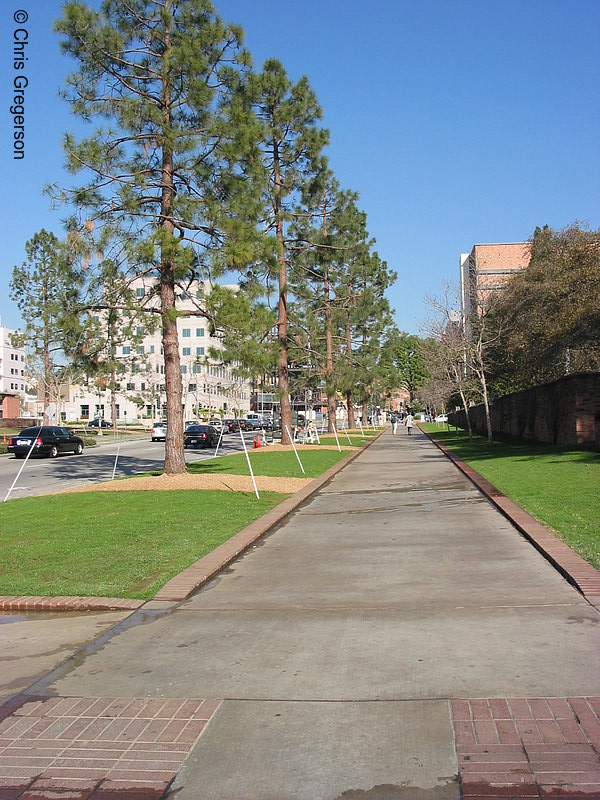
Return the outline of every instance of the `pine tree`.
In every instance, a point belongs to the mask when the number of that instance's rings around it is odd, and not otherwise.
[[[322,150],[328,141],[328,133],[318,126],[322,112],[305,76],[295,84],[290,81],[281,63],[273,58],[265,62],[262,72],[253,79],[254,108],[262,124],[262,162],[269,176],[268,189],[264,197],[264,229],[272,244],[271,270],[277,276],[278,290],[277,340],[278,348],[278,377],[282,423],[282,443],[290,443],[291,409],[289,394],[288,319],[288,274],[290,258],[290,224],[293,220],[293,207],[299,203],[299,196],[323,164]]]
[[[10,298],[15,301],[25,323],[25,331],[16,343],[29,345],[31,360],[42,365],[37,378],[41,386],[44,403],[44,423],[48,425],[49,419],[47,411],[52,401],[56,399],[52,396],[56,389],[66,333],[74,320],[68,320],[64,313],[65,308],[71,306],[77,291],[77,281],[72,269],[65,244],[52,233],[42,229],[25,244],[27,260],[21,267],[14,266],[10,287]]]
[[[100,127],[79,142],[70,133],[64,138],[68,167],[74,175],[84,174],[85,183],[53,193],[59,201],[72,204],[76,210],[68,223],[71,231],[85,232],[85,225],[92,227],[97,249],[101,251],[107,241],[121,241],[130,273],[155,281],[162,326],[168,425],[164,467],[166,474],[184,472],[182,385],[177,328],[176,298],[196,279],[213,277],[251,261],[253,244],[252,228],[259,205],[261,161],[252,155],[257,129],[245,89],[250,58],[242,48],[242,30],[222,22],[215,14],[210,0],[130,0],[104,0],[100,12],[80,2],[67,2],[55,29],[62,35],[62,49],[77,62],[77,70],[67,80],[65,95],[75,115]]]

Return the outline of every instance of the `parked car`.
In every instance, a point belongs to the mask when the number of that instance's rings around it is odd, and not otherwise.
[[[248,428],[247,424],[247,420],[243,419],[239,419],[238,421],[239,429],[243,431],[247,430]]]
[[[151,438],[152,442],[158,441],[162,441],[166,440],[167,426],[166,422],[159,421],[154,423],[151,432]]]
[[[208,424],[215,428],[218,433],[220,434],[223,429],[225,433],[226,432],[227,432],[226,426],[224,426],[223,422],[219,419],[211,419]]]
[[[88,424],[88,428],[113,428],[112,422],[103,419],[98,418],[91,420]]]
[[[440,414],[435,417],[435,422],[445,423],[448,422],[448,416],[445,414]]]
[[[248,430],[250,431],[257,430],[261,430],[263,427],[263,422],[258,418],[254,417],[252,418],[248,418],[244,420],[245,426],[244,430]]]
[[[240,424],[238,419],[232,418],[223,420],[223,423],[229,432],[239,432],[240,428]]]
[[[191,447],[197,448],[202,447],[213,447],[217,445],[219,440],[219,434],[212,425],[195,425],[190,427],[185,431],[184,448]]]
[[[37,426],[23,429],[18,435],[10,437],[7,448],[8,452],[13,452],[16,458],[24,458],[33,446],[32,455],[48,456],[54,458],[63,452],[70,452],[80,455],[84,448],[84,442],[82,438],[76,435],[69,429],[56,426]]]
[[[185,429],[186,429],[191,426],[193,426],[201,424],[199,420],[195,419],[197,420],[186,420],[184,424]]]

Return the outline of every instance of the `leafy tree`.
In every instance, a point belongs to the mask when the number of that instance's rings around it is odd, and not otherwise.
[[[107,241],[120,240],[131,277],[142,276],[154,286],[162,326],[168,425],[164,468],[166,473],[184,472],[182,386],[177,329],[176,295],[187,291],[197,278],[213,277],[251,262],[254,247],[253,228],[261,185],[261,166],[253,151],[257,130],[245,90],[250,58],[242,48],[242,29],[224,23],[216,16],[209,0],[103,0],[100,12],[82,2],[68,1],[55,28],[62,36],[62,49],[75,60],[78,69],[67,78],[65,95],[75,115],[99,126],[80,142],[70,133],[65,138],[66,165],[74,175],[83,174],[84,182],[72,188],[53,191],[57,200],[74,205],[75,212],[68,222],[69,229],[94,239],[96,249],[102,251]],[[198,316],[204,316],[203,297],[198,298]]]
[[[429,372],[429,378],[426,383],[428,391],[441,396],[446,403],[456,394],[465,412],[469,438],[473,438],[469,412],[469,406],[471,401],[481,396],[475,383],[473,373],[467,369],[467,355],[470,345],[457,308],[459,304],[458,292],[447,284],[441,297],[428,297],[426,301],[430,311],[429,317],[424,327],[427,335],[424,352]]]
[[[264,229],[272,256],[265,262],[277,279],[278,291],[277,331],[278,359],[278,377],[282,422],[282,443],[290,443],[291,407],[289,397],[288,314],[288,276],[290,257],[290,225],[294,220],[293,209],[299,203],[300,195],[322,166],[322,150],[328,142],[328,133],[318,126],[323,113],[305,76],[295,84],[290,81],[281,63],[273,58],[265,62],[262,72],[253,78],[254,107],[262,126],[261,141],[261,161],[269,177],[268,187],[263,197],[264,209]]]
[[[496,327],[503,320],[503,333],[496,349],[497,366],[493,376],[494,388],[502,394],[559,378],[568,373],[600,370],[600,230],[593,231],[574,225],[560,231],[554,231],[547,226],[536,229],[532,238],[531,259],[528,268],[514,277],[492,311]]]
[[[410,404],[415,398],[417,389],[423,385],[427,377],[428,373],[423,351],[423,342],[419,337],[405,332],[400,332],[394,327],[389,330],[386,340],[382,347],[382,363],[385,368],[387,390],[400,387],[408,391],[410,398]]]
[[[14,267],[10,284],[10,298],[15,301],[25,323],[25,330],[15,343],[20,345],[27,344],[30,350],[29,373],[35,375],[42,390],[44,402],[44,423],[49,421],[47,410],[52,400],[56,401],[62,368],[63,346],[66,332],[75,321],[64,316],[64,308],[70,306],[77,292],[77,283],[65,244],[52,233],[42,229],[25,244],[27,259],[20,267]]]

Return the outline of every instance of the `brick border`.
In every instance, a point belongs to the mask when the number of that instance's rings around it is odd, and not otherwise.
[[[116,598],[69,596],[48,597],[40,596],[0,596],[0,611],[46,611],[50,612],[69,611],[134,611],[141,607],[146,601],[140,600]]]
[[[600,572],[576,553],[550,530],[502,493],[427,431],[419,428],[444,454],[490,501],[539,552],[573,585],[594,605],[600,604]]]
[[[336,464],[305,487],[239,532],[224,543],[165,584],[151,600],[182,601],[203,586],[265,535],[272,530],[358,456],[385,432],[384,428],[363,445]],[[147,601],[117,598],[66,596],[54,597],[32,596],[0,596],[0,611],[56,612],[91,611],[134,611],[143,606]]]

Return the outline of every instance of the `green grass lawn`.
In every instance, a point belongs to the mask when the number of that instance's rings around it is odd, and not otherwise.
[[[559,537],[591,564],[600,570],[600,454],[592,451],[513,441],[496,441],[491,449],[484,438],[476,437],[470,443],[466,432],[443,429],[434,424],[422,424],[423,428],[473,468],[494,486],[544,524],[555,531]]]
[[[303,474],[295,454],[293,450],[285,451],[269,451],[268,446],[257,451],[249,451],[252,468],[255,475],[290,477],[316,477],[342,459],[348,456],[350,451],[326,450],[315,449],[298,451],[305,473]],[[248,465],[244,453],[204,460],[188,465],[188,473],[193,474],[232,474],[249,475]]]
[[[253,492],[191,491],[166,491],[157,490],[107,493],[75,493],[13,500],[0,506],[0,595],[71,595],[106,596],[148,599],[167,581],[289,496],[284,494],[261,492],[259,502]],[[256,475],[275,477],[316,477],[348,455],[349,451],[319,450],[300,451],[304,475],[293,451],[269,451],[267,447],[251,454],[251,464]],[[249,474],[246,456],[241,453],[206,460],[188,466],[188,473]]]
[[[81,493],[13,500],[0,506],[0,595],[66,595],[105,596],[147,599],[152,597],[164,583],[285,499],[287,495],[262,492],[258,502],[254,493],[230,493],[219,491],[142,491],[119,493]]]

